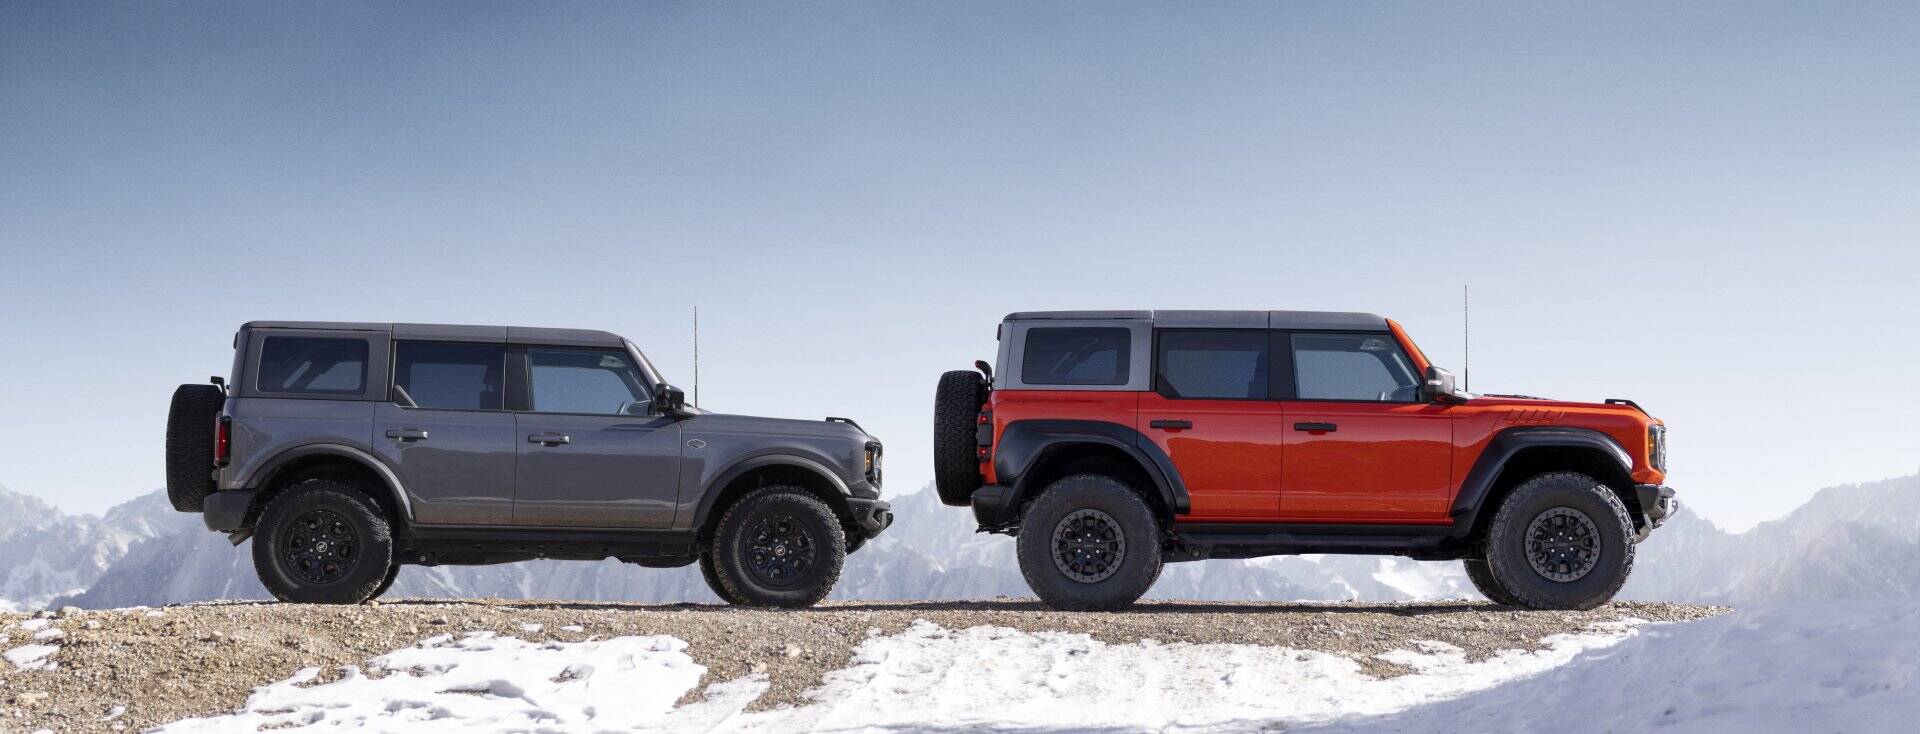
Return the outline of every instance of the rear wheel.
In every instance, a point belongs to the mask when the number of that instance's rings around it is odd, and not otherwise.
[[[1571,471],[1538,475],[1513,490],[1501,504],[1490,525],[1483,550],[1488,580],[1504,599],[1489,592],[1489,599],[1538,609],[1587,610],[1609,602],[1625,582],[1631,570],[1636,550],[1632,519],[1616,492],[1592,477]]]
[[[775,607],[807,607],[824,599],[836,583],[846,559],[846,537],[838,519],[826,504],[798,486],[776,485],[753,490],[731,505],[718,521],[708,553],[720,597],[737,605]]]
[[[1133,488],[1112,477],[1094,474],[1068,476],[1053,483],[1024,510],[1017,542],[1017,557],[1026,582],[1045,604],[1056,609],[1075,611],[1119,610],[1132,604],[1150,588],[1162,569],[1161,526],[1149,505]]]
[[[216,422],[226,397],[223,390],[211,384],[188,384],[178,386],[172,398],[168,417],[165,441],[166,485],[169,501],[177,512],[201,512],[204,508],[204,499],[215,487],[214,473]]]
[[[252,548],[257,573],[265,588],[280,601],[327,604],[357,604],[372,598],[389,582],[394,566],[391,527],[383,511],[370,497],[349,484],[331,480],[312,479],[293,485],[272,499],[261,515]]]
[[[710,589],[725,602],[732,605],[745,605],[745,598],[738,597],[721,582],[714,559],[714,553],[708,552],[701,556],[698,563],[703,577]]]
[[[988,388],[981,374],[973,371],[948,371],[941,376],[936,391],[934,423],[934,462],[936,490],[943,503],[952,506],[968,506],[973,492],[982,486],[983,480],[980,473],[976,432],[981,408],[987,396]]]

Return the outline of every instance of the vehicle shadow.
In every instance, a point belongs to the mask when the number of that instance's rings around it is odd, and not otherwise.
[[[457,605],[586,611],[616,611],[693,613],[706,614],[746,614],[764,612],[791,614],[840,614],[852,612],[904,612],[908,613],[989,612],[1073,615],[1180,614],[1197,615],[1220,614],[1380,614],[1411,617],[1520,609],[1471,600],[1405,603],[1372,602],[1247,602],[1143,601],[1119,612],[1073,612],[1054,610],[1033,599],[890,601],[830,601],[814,607],[794,609],[757,609],[714,603],[665,603],[498,599],[441,599],[409,598],[381,601],[380,605],[400,608]]]

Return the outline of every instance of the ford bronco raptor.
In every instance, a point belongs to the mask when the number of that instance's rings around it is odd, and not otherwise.
[[[1000,325],[998,363],[942,375],[935,401],[935,486],[945,504],[971,507],[981,530],[1016,535],[1018,565],[1042,601],[1062,609],[1113,609],[1128,606],[1148,590],[1166,562],[1306,553],[1392,554],[1427,560],[1461,559],[1475,587],[1497,603],[1544,609],[1588,609],[1609,601],[1629,575],[1637,542],[1679,509],[1672,490],[1665,486],[1666,428],[1629,400],[1583,403],[1465,393],[1390,320],[1371,314],[1273,311],[1088,311],[1013,313]]]
[[[265,587],[282,601],[355,604],[382,594],[403,565],[486,564],[535,559],[620,560],[652,568],[698,564],[715,593],[730,604],[803,607],[823,599],[838,578],[845,556],[892,523],[890,508],[880,497],[882,445],[851,420],[802,421],[715,414],[690,407],[634,344],[607,332],[509,327],[252,321],[237,331],[230,377],[176,389],[167,426],[167,490],[175,510],[201,513],[208,529],[229,534],[236,545],[251,537],[253,561]]]

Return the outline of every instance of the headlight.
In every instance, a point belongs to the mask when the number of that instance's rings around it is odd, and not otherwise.
[[[1649,462],[1653,468],[1663,473],[1667,470],[1667,427],[1662,424],[1654,424],[1649,426],[1648,433],[1648,450]]]
[[[868,442],[865,447],[865,475],[867,480],[877,488],[882,484],[882,464],[883,448],[879,442]]]

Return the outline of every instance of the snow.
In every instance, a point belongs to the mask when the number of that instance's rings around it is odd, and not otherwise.
[[[59,646],[44,644],[31,644],[12,648],[0,654],[12,666],[21,670],[52,670],[58,665],[50,659],[53,654],[59,651]]]
[[[1564,729],[1569,721],[1588,731],[1640,731],[1656,729],[1695,732],[1911,731],[1920,714],[1920,613],[1903,601],[1825,603],[1742,610],[1719,618],[1677,625],[1648,625],[1633,639],[1605,651],[1588,654],[1546,674],[1432,706],[1369,720],[1343,722],[1333,731],[1404,731],[1410,728],[1435,731],[1523,732]]]
[[[685,643],[669,636],[622,637],[604,641],[573,643],[534,643],[481,631],[453,640],[438,638],[372,660],[369,673],[348,666],[338,681],[310,686],[322,672],[317,668],[304,668],[289,679],[256,689],[240,712],[224,716],[185,720],[160,728],[159,732],[255,732],[261,729],[314,726],[412,732],[570,730],[623,730],[656,726],[672,713],[677,699],[695,686],[706,670],[684,653]],[[739,707],[765,689],[736,685]],[[688,716],[701,715],[702,707],[683,707]]]
[[[675,709],[674,702],[695,687],[705,670],[684,653],[685,643],[667,636],[627,637],[580,643],[534,643],[480,632],[455,640],[443,635],[373,660],[370,674],[348,667],[339,681],[314,685],[320,669],[306,668],[289,679],[257,689],[238,714],[177,722],[160,730],[171,734],[327,726],[393,731],[485,731],[646,729],[672,731],[756,731],[999,728],[1242,728],[1275,723],[1312,723],[1350,714],[1380,714],[1481,689],[1560,665],[1584,651],[1617,644],[1634,633],[1628,624],[1549,638],[1540,652],[1507,651],[1489,660],[1469,663],[1458,648],[1427,642],[1389,656],[1417,672],[1384,681],[1364,674],[1357,661],[1334,654],[1260,646],[1101,642],[1086,635],[980,627],[955,631],[921,620],[899,635],[869,637],[857,648],[850,667],[830,673],[804,706],[749,713],[743,710],[769,687],[761,675],[710,685],[699,702]]]
[[[1920,613],[1895,601],[1750,609],[1697,623],[1655,624],[1626,620],[1544,640],[1539,651],[1506,651],[1476,662],[1446,643],[1415,640],[1379,657],[1413,672],[1385,680],[1367,675],[1356,660],[1337,654],[1263,646],[1101,642],[1086,635],[989,627],[951,630],[920,620],[898,635],[869,635],[845,668],[829,673],[800,706],[746,713],[745,708],[769,688],[763,675],[712,684],[691,704],[675,707],[705,672],[671,636],[619,637],[600,641],[535,643],[478,632],[456,640],[443,635],[373,660],[370,674],[349,668],[338,681],[316,685],[318,668],[256,690],[240,713],[170,724],[162,732],[252,732],[261,727],[358,727],[381,731],[809,731],[1014,730],[1041,731],[1242,731],[1307,728],[1333,732],[1460,731],[1739,731],[1745,734],[1810,731],[1898,731],[1920,719]]]

